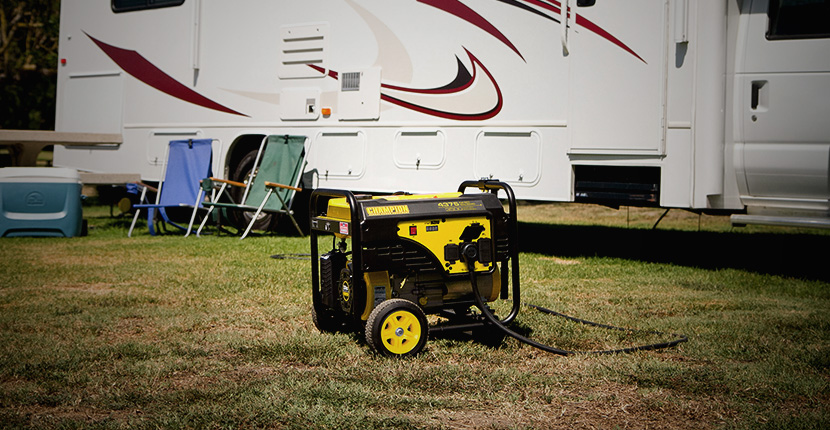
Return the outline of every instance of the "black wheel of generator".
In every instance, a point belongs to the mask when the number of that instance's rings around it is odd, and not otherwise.
[[[421,308],[412,302],[404,299],[390,299],[379,304],[370,314],[366,324],[365,337],[368,344],[379,354],[390,357],[401,357],[417,355],[425,346],[428,336],[428,323],[425,315]]]
[[[335,333],[343,330],[344,326],[344,323],[340,317],[331,309],[323,309],[318,311],[316,306],[312,306],[312,321],[315,327],[322,333]]]
[[[356,298],[356,286],[353,281],[352,270],[352,266],[349,262],[345,268],[341,269],[337,287],[337,297],[343,312],[348,315],[353,315],[354,306],[354,302]]]

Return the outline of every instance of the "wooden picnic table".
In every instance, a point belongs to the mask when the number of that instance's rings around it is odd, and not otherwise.
[[[8,130],[0,129],[0,146],[6,146],[10,148],[13,166],[35,166],[38,155],[44,148],[50,145],[79,146],[115,145],[123,143],[121,134],[97,133],[63,132],[39,130]]]

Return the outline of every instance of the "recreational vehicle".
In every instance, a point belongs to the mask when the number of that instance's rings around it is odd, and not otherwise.
[[[519,199],[675,208],[733,214],[733,221],[830,226],[830,0],[265,0],[62,0],[56,131],[121,134],[120,145],[55,147],[54,164],[94,172],[135,172],[148,182],[161,179],[166,145],[173,139],[213,138],[215,175],[241,182],[251,170],[259,144],[269,135],[296,135],[308,138],[303,186],[378,192],[436,192],[468,179],[496,178],[510,185]]]

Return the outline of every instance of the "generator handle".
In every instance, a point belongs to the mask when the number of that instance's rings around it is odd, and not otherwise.
[[[458,191],[464,193],[467,188],[477,188],[484,192],[488,191],[497,194],[499,190],[503,190],[507,196],[509,211],[509,215],[507,221],[509,241],[508,246],[508,254],[511,261],[512,299],[512,308],[510,314],[502,320],[502,324],[506,324],[510,322],[518,315],[521,304],[519,263],[518,252],[518,234],[517,207],[515,195],[511,187],[506,183],[496,180],[482,179],[477,181],[473,180],[465,181],[460,184]]]
[[[515,195],[511,187],[506,183],[495,180],[482,179],[477,181],[471,180],[462,182],[459,187],[458,191],[463,193],[468,188],[477,188],[482,191],[494,191],[503,190],[507,195],[510,214],[510,219],[515,222],[516,206],[516,202]]]
[[[318,188],[313,191],[310,197],[309,206],[309,223],[313,217],[320,215],[318,202],[323,198],[325,204],[332,198],[344,197],[348,202],[350,210],[350,235],[353,250],[362,248],[361,236],[360,213],[358,207],[357,199],[351,191],[345,190]],[[310,227],[310,242],[311,258],[312,280],[312,296],[315,307],[322,303],[321,299],[317,242],[317,233],[314,229]],[[352,252],[352,262],[353,278],[357,282],[361,282],[363,278],[363,269],[361,252]]]

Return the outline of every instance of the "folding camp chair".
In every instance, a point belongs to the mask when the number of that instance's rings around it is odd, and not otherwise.
[[[287,214],[300,235],[304,235],[291,210],[291,205],[295,192],[302,191],[298,186],[305,163],[306,152],[305,148],[306,136],[271,135],[263,139],[257,154],[256,160],[247,184],[216,178],[207,178],[202,181],[202,190],[213,192],[213,198],[203,204],[208,208],[208,213],[196,233],[199,236],[213,208],[255,212],[240,239],[244,239],[250,232],[261,212]],[[218,201],[229,185],[235,187],[246,187],[240,203],[222,203]],[[218,193],[214,192],[216,185],[220,187]]]
[[[156,218],[156,209],[162,221],[162,228],[165,223],[186,231],[186,236],[190,234],[193,226],[197,210],[203,206],[204,193],[200,186],[200,179],[212,175],[212,139],[192,139],[188,140],[175,140],[170,142],[167,150],[164,175],[157,189],[141,183],[137,184],[142,188],[140,203],[133,206],[136,210],[128,235],[130,238],[141,209],[148,209],[148,227],[151,235],[155,235],[154,222]],[[194,208],[189,224],[186,228],[170,220],[166,209],[173,207],[190,207]],[[146,195],[148,190],[156,192],[156,200],[154,204],[146,203]]]

